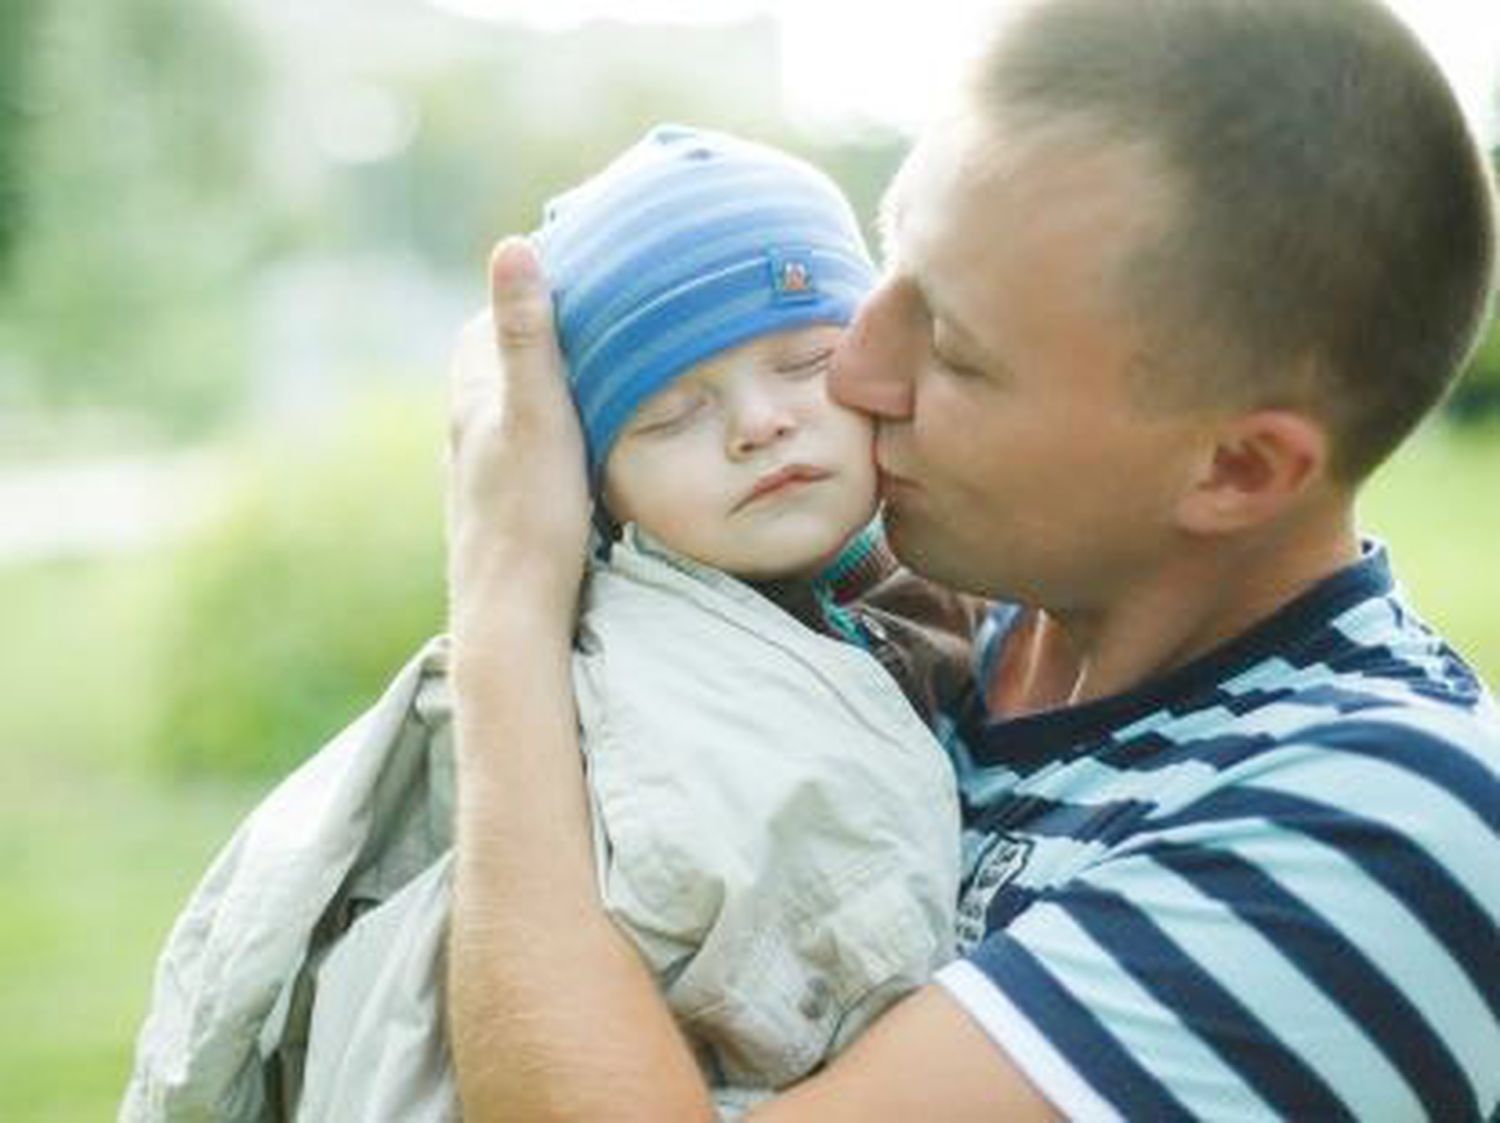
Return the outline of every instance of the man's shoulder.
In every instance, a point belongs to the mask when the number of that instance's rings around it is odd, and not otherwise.
[[[1378,554],[1214,653],[1126,696],[990,727],[987,756],[960,776],[970,814],[960,926],[967,958],[940,977],[949,991],[1058,1101],[1081,1083],[1108,1092],[1128,1118],[1221,1113],[1254,1067],[1257,1084],[1295,1108],[1251,1113],[1324,1118],[1412,1100],[1414,1087],[1493,1103],[1493,917],[1500,908],[1500,717],[1485,687],[1440,635],[1417,618],[1385,578]],[[1204,1078],[1191,1089],[1171,1082],[1189,1067]],[[1370,1058],[1379,1052],[1392,1062],[1373,1077]],[[1169,1086],[1168,1104],[1151,1099]]]
[[[1479,810],[1500,805],[1500,711],[1478,676],[1440,635],[1419,619],[1396,594],[1360,602],[1301,642],[1219,683],[1195,708],[1159,716],[1151,735],[1168,742],[1180,758],[1213,765],[1220,775],[1209,787],[1249,785],[1258,790],[1281,788],[1333,806],[1347,806],[1357,784],[1363,810],[1377,815],[1379,806],[1396,815],[1439,795]]]
[[[1500,712],[1480,677],[1447,640],[1412,609],[1398,590],[1351,605],[1303,643],[1224,684],[1225,692],[1247,702],[1258,695],[1267,712],[1258,719],[1281,742],[1405,759],[1415,770],[1448,752],[1457,752],[1488,771],[1492,781],[1500,768]]]

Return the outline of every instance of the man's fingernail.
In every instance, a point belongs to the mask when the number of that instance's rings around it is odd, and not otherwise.
[[[512,236],[504,239],[497,246],[491,258],[491,277],[494,290],[501,295],[519,295],[531,292],[540,285],[540,273],[534,250],[524,237]]]

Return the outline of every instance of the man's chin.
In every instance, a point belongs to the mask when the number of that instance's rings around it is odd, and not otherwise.
[[[906,567],[923,576],[946,583],[941,573],[946,567],[942,564],[940,551],[935,551],[933,537],[930,528],[926,528],[897,502],[887,500],[882,509],[882,523],[887,543],[899,561]]]
[[[888,501],[882,509],[882,522],[887,544],[902,565],[925,578],[955,590],[983,596],[991,596],[982,577],[972,571],[972,558],[966,566],[964,552],[935,528],[901,509],[900,505]]]

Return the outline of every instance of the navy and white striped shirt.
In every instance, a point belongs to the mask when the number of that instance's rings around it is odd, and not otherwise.
[[[1382,548],[1370,546],[1361,562],[1331,577],[1237,640],[1137,692],[967,730],[955,754],[965,804],[967,879],[961,907],[962,958],[939,974],[942,983],[1057,1107],[1075,1119],[1482,1120],[1496,1110],[1500,1089],[1500,714],[1474,674],[1402,602]]]

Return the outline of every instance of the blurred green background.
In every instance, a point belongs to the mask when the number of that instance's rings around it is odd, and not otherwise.
[[[456,327],[483,300],[483,261],[496,234],[532,227],[542,202],[660,120],[685,120],[748,132],[801,151],[830,169],[866,216],[909,141],[890,125],[797,128],[774,81],[782,44],[769,17],[705,26],[591,23],[558,33],[464,19],[415,2],[311,5],[210,0],[7,0],[0,10],[0,685],[0,1119],[74,1121],[112,1117],[147,996],[153,958],[182,899],[239,817],[272,782],[361,709],[418,643],[441,628],[443,372]],[[1493,682],[1500,679],[1500,591],[1486,553],[1500,544],[1500,332],[1492,330],[1450,406],[1376,481],[1365,506],[1366,526],[1393,543],[1417,602]]]

